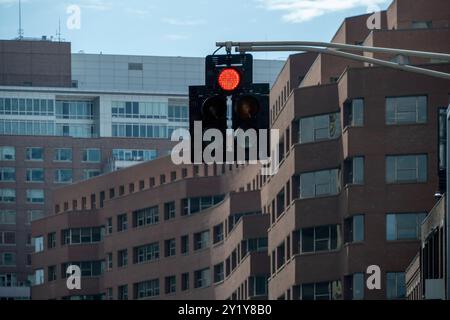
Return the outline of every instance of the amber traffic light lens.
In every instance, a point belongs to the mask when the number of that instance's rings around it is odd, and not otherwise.
[[[236,89],[239,85],[241,81],[241,76],[239,72],[236,69],[232,68],[225,68],[220,72],[218,78],[219,87],[226,91],[232,91]]]

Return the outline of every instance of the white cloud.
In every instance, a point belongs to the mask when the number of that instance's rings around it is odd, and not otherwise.
[[[267,10],[284,12],[282,19],[287,22],[294,23],[298,23],[308,21],[328,13],[346,10],[358,7],[362,7],[373,12],[376,6],[386,2],[388,0],[255,0],[262,4]]]
[[[168,34],[164,36],[166,39],[174,41],[187,40],[191,38],[191,35],[187,34]]]
[[[150,15],[150,10],[140,9],[130,8],[126,8],[126,12],[127,12],[131,14],[142,16],[145,16]]]
[[[206,24],[206,21],[202,19],[182,19],[170,18],[166,18],[162,20],[163,22],[171,25],[180,26],[196,26]]]
[[[98,11],[104,11],[111,10],[113,6],[111,2],[103,0],[83,0],[78,4],[80,7],[84,9],[88,9]]]

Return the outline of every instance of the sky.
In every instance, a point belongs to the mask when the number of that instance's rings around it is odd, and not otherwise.
[[[345,17],[363,14],[381,9],[385,10],[392,0],[207,0],[30,0],[22,0],[22,27],[25,37],[57,36],[60,21],[61,38],[72,43],[72,52],[142,55],[175,56],[205,56],[214,52],[216,41],[258,41],[301,40],[330,41]],[[19,27],[18,16],[19,0],[0,0],[0,39],[12,39],[17,37]],[[284,59],[289,53],[255,53],[255,58]]]

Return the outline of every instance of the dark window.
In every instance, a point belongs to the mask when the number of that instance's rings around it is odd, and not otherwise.
[[[181,237],[181,254],[187,254],[189,251],[189,236],[187,235],[185,235]]]
[[[56,233],[54,232],[50,233],[48,233],[47,238],[47,247],[48,249],[55,248],[56,246]]]
[[[128,285],[122,285],[118,287],[118,299],[121,300],[128,300]]]
[[[176,291],[176,276],[167,276],[169,277],[165,277],[165,293],[168,294],[175,293]]]
[[[181,290],[184,291],[188,290],[189,288],[189,273],[183,273],[181,276]]]
[[[213,242],[214,244],[220,242],[224,239],[224,232],[223,223],[220,224],[215,226],[214,225],[213,232]]]
[[[224,280],[224,264],[223,262],[214,266],[214,283],[216,283],[220,282]]]
[[[175,202],[173,201],[164,204],[164,218],[165,220],[169,220],[175,218],[176,211],[175,210]]]
[[[349,159],[345,160],[344,165],[344,183],[345,185],[354,184],[363,184],[364,182],[364,157],[356,157]]]
[[[122,250],[119,250],[118,253],[118,267],[123,267],[127,266],[128,262],[128,250],[126,249]]]
[[[354,216],[349,218],[345,220],[344,227],[344,242],[347,243],[359,242],[364,241],[365,226],[364,219],[364,215],[356,215]]]
[[[176,255],[176,240],[174,239],[168,239],[170,240],[165,240],[165,257],[168,257]]]
[[[142,71],[143,69],[143,63],[128,63],[128,70],[138,71]]]
[[[117,231],[119,232],[127,230],[128,226],[127,214],[122,214],[117,216]]]

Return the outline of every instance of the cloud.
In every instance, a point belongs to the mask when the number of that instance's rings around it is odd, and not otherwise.
[[[170,18],[166,18],[162,20],[163,22],[171,25],[180,26],[196,26],[206,24],[206,20],[200,19],[182,19]]]
[[[141,9],[129,8],[125,8],[126,12],[134,15],[145,16],[150,15],[150,10]]]
[[[104,0],[84,0],[77,4],[81,7],[80,8],[93,10],[98,11],[104,11],[111,10],[113,6],[112,3]]]
[[[294,23],[299,23],[312,20],[313,19],[328,13],[342,11],[359,7],[364,7],[372,12],[378,10],[377,6],[388,1],[386,0],[255,0],[262,4],[265,9],[272,11],[280,11],[284,12],[282,19],[287,22]]]
[[[166,37],[165,38],[169,40],[175,41],[186,40],[191,38],[191,35],[187,34],[168,34],[164,36]]]

